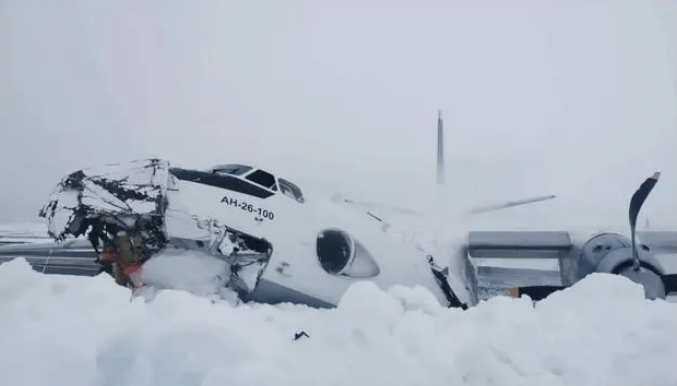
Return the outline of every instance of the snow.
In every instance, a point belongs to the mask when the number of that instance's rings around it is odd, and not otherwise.
[[[168,249],[148,260],[143,266],[142,281],[149,286],[187,291],[199,296],[207,296],[218,294],[225,286],[230,274],[228,263],[224,260],[209,256],[205,254],[198,254],[179,249]]]
[[[46,275],[33,271],[23,258],[0,265],[0,372],[4,385],[89,385],[98,386],[141,385],[491,385],[677,385],[677,373],[672,370],[677,353],[677,304],[644,300],[642,288],[619,276],[597,274],[534,305],[529,299],[494,298],[466,311],[441,308],[427,289],[396,286],[385,293],[369,282],[356,283],[348,290],[335,310],[319,310],[302,306],[241,304],[198,297],[184,291],[166,290],[158,292],[152,300],[134,297],[105,274],[93,278]],[[310,336],[292,339],[303,330]]]
[[[0,237],[15,237],[19,236],[24,237],[37,237],[48,238],[46,222],[23,222],[25,223],[20,223],[0,224]]]
[[[43,222],[43,223],[26,222],[24,223],[0,224],[0,244],[14,242],[32,242],[49,241],[53,240],[49,236],[47,230],[47,224]]]

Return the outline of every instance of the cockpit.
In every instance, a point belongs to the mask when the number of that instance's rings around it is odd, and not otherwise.
[[[219,165],[212,168],[211,171],[217,173],[235,175],[241,175],[251,170],[252,169],[250,166],[234,164],[230,164],[228,165]]]
[[[237,164],[229,164],[225,165],[217,165],[209,170],[213,173],[235,176],[244,179],[274,192],[278,192],[278,184],[279,186],[279,192],[286,196],[291,198],[300,203],[304,203],[304,198],[301,190],[298,186],[287,180],[280,178],[276,179],[274,175],[261,169],[255,169],[250,166]]]

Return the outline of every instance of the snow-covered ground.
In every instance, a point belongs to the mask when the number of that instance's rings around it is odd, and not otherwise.
[[[677,374],[673,367],[677,352],[677,305],[661,301],[645,301],[641,288],[620,276],[596,275],[535,305],[528,299],[495,298],[467,311],[441,308],[430,294],[421,288],[393,288],[386,293],[367,282],[356,284],[347,292],[336,310],[318,310],[300,306],[239,305],[197,297],[182,291],[162,291],[151,301],[130,297],[129,291],[116,285],[106,274],[94,278],[45,275],[33,271],[22,258],[0,265],[0,372],[5,385],[92,385],[103,386],[130,385],[253,385],[654,385],[677,385]],[[294,340],[295,334],[305,331],[308,336]]]
[[[0,224],[0,245],[4,243],[19,242],[38,242],[43,241],[47,242],[52,241],[47,232],[47,226],[46,222],[27,222],[23,223]]]

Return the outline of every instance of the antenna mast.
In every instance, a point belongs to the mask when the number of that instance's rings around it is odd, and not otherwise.
[[[443,137],[443,127],[442,114],[441,110],[438,110],[438,125],[437,148],[437,181],[438,185],[444,185],[444,170]]]

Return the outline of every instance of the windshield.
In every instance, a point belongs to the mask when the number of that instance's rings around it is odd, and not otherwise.
[[[223,174],[237,175],[241,175],[252,169],[251,167],[244,165],[232,164],[227,165],[223,165],[215,166],[212,170],[213,172]]]
[[[279,177],[278,182],[281,192],[285,195],[292,198],[301,203],[305,202],[301,191],[299,187],[292,183]]]
[[[244,177],[248,180],[274,191],[277,191],[277,189],[275,181],[275,177],[271,174],[265,171],[259,169]]]

